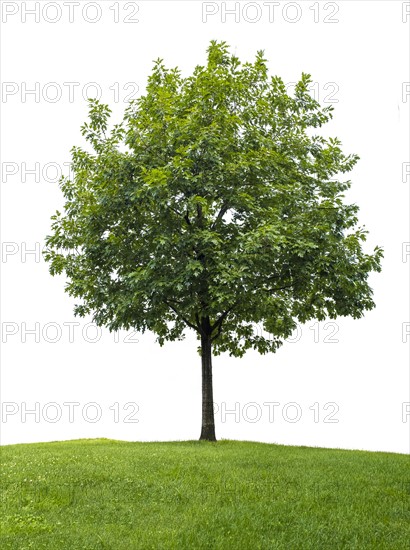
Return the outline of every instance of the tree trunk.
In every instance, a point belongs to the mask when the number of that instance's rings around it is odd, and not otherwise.
[[[212,357],[211,338],[210,334],[205,334],[201,336],[201,344],[202,378],[202,429],[200,437],[200,440],[216,441],[214,417],[213,397],[212,374]]]

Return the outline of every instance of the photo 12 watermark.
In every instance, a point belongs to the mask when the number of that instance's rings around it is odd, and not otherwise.
[[[215,418],[223,424],[228,423],[234,423],[238,424],[242,422],[254,424],[259,422],[266,423],[284,422],[294,424],[300,422],[307,422],[332,424],[339,423],[339,418],[336,416],[340,409],[339,405],[335,402],[320,403],[316,402],[309,406],[299,404],[298,402],[294,401],[283,404],[279,402],[271,401],[266,401],[262,403],[254,402],[241,403],[237,402],[228,405],[226,402],[214,403],[214,410]]]
[[[46,23],[50,24],[84,22],[89,24],[108,23],[115,23],[138,24],[140,21],[140,4],[132,1],[110,2],[105,1],[95,2],[79,2],[75,1],[51,2],[45,1],[4,1],[0,3],[1,16],[1,20],[3,24],[16,21],[20,23]]]
[[[23,103],[44,103],[55,104],[61,101],[67,103],[84,102],[90,99],[101,100],[101,99],[115,103],[128,103],[136,99],[138,93],[140,88],[136,82],[116,82],[103,84],[95,81],[86,82],[72,81],[59,82],[55,81],[44,82],[34,81],[3,81],[1,84],[1,103],[8,103],[14,102]]]
[[[1,340],[4,345],[10,342],[16,342],[24,344],[29,343],[41,344],[46,343],[54,345],[58,343],[62,344],[80,342],[91,344],[102,343],[109,341],[115,343],[135,344],[139,342],[137,336],[139,333],[135,330],[124,333],[124,331],[116,331],[110,332],[105,328],[103,329],[93,322],[81,323],[77,321],[58,322],[52,321],[44,323],[37,321],[27,322],[5,321],[1,323]]]
[[[66,177],[72,181],[74,174],[72,167],[72,163],[67,161],[62,163],[52,162],[41,163],[36,161],[31,162],[25,161],[21,162],[11,161],[6,161],[1,163],[1,178],[2,184],[14,183],[33,184],[39,184],[50,183],[54,184],[59,183],[62,177]]]
[[[54,424],[59,422],[78,423],[90,423],[94,424],[99,422],[128,423],[138,423],[140,420],[136,417],[141,407],[135,402],[129,402],[122,404],[115,402],[110,405],[106,406],[95,401],[85,403],[81,403],[77,401],[65,401],[61,403],[53,401],[45,403],[35,402],[24,402],[4,401],[1,405],[1,417],[0,422],[4,424],[12,422],[16,422],[24,424],[29,423],[49,423]]]
[[[227,23],[240,23],[255,24],[261,22],[274,24],[280,22],[292,24],[303,22],[309,22],[331,24],[336,24],[340,22],[340,3],[334,2],[279,2],[275,1],[253,2],[217,2],[202,2],[201,11],[201,17],[202,23],[214,22]]]

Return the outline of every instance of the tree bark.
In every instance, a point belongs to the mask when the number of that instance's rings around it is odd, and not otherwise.
[[[216,441],[214,416],[213,397],[212,374],[212,356],[211,335],[206,333],[201,335],[201,350],[202,372],[202,428],[200,438],[199,440]]]

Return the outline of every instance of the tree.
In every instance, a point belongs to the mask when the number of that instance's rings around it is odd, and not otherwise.
[[[90,99],[89,121],[80,129],[93,150],[72,147],[72,179],[62,178],[60,186],[65,198],[64,215],[58,212],[52,217],[52,235],[47,236],[45,255],[52,275],[66,273],[66,292],[81,300],[75,306],[76,316],[92,314],[95,324],[113,329],[153,330],[161,346],[167,340],[182,340],[187,326],[197,333],[202,361],[202,429],[200,439],[215,440],[212,377],[212,356],[225,352],[240,358],[250,347],[262,353],[275,352],[301,321],[341,316],[360,317],[375,306],[367,280],[371,271],[381,271],[382,248],[376,247],[372,254],[364,254],[361,245],[368,231],[357,225],[358,206],[342,201],[352,182],[340,180],[341,174],[351,171],[359,156],[342,154],[339,139],[322,137],[313,131],[332,118],[332,106],[322,107],[309,93],[310,75],[303,73],[291,97],[280,77],[269,77],[263,51],[259,51],[254,62],[241,63],[224,42],[210,42],[206,66],[196,66],[191,76],[183,78],[178,68],[167,69],[158,58],[148,81],[145,95],[130,103],[120,124],[114,125],[107,136],[110,107]],[[260,324],[271,336],[262,336],[255,325]]]

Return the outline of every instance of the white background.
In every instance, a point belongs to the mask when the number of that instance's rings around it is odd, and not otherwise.
[[[83,144],[79,126],[87,119],[87,104],[83,96],[95,97],[94,81],[113,111],[112,122],[120,122],[125,107],[124,98],[136,84],[142,94],[154,59],[161,57],[169,67],[177,66],[188,76],[196,64],[204,64],[210,39],[225,40],[242,61],[252,60],[257,50],[264,49],[271,71],[290,83],[298,80],[302,72],[311,73],[320,102],[335,105],[334,120],[323,129],[323,134],[341,138],[345,153],[358,153],[361,159],[349,177],[354,183],[346,198],[360,205],[359,220],[370,231],[365,250],[370,252],[377,243],[385,249],[382,273],[370,276],[377,308],[358,320],[339,318],[336,325],[310,322],[275,354],[263,356],[250,351],[240,360],[224,355],[214,358],[214,390],[217,438],[256,440],[283,444],[409,452],[410,416],[403,415],[409,396],[408,274],[409,178],[404,172],[408,163],[409,81],[409,2],[324,2],[238,3],[236,15],[223,12],[235,8],[235,3],[181,1],[98,2],[72,3],[73,22],[67,3],[39,2],[38,16],[23,13],[36,7],[34,2],[2,2],[1,46],[2,86],[1,110],[2,160],[2,305],[1,444],[97,437],[131,440],[183,440],[199,438],[201,409],[200,359],[196,351],[198,344],[190,330],[185,341],[158,346],[153,334],[120,333],[118,343],[107,330],[92,344],[96,331],[87,325],[92,319],[73,318],[73,300],[64,291],[64,277],[51,277],[39,251],[50,228],[50,217],[63,203],[54,167],[70,161],[70,147]],[[131,417],[139,422],[124,422],[126,403],[136,403],[139,411]],[[91,423],[98,409],[88,403],[97,403],[102,417]],[[76,402],[70,423],[68,402]],[[24,414],[24,409],[34,409],[37,401],[38,414]],[[325,422],[325,416],[333,411],[335,402],[339,410]],[[69,322],[79,323],[70,337]],[[118,403],[119,416],[115,422],[114,403]],[[293,423],[298,406],[301,418]],[[25,172],[37,166],[39,174]],[[316,423],[313,407],[320,412]],[[62,418],[51,421],[59,410]],[[123,21],[128,15],[134,22]]]

